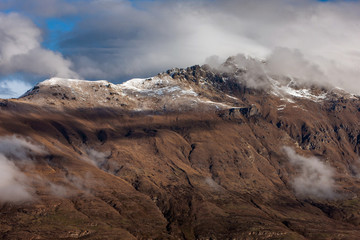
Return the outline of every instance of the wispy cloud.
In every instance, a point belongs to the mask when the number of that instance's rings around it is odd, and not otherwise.
[[[31,138],[18,135],[14,135],[10,136],[0,136],[0,202],[6,202],[19,203],[27,201],[35,201],[39,198],[36,193],[36,186],[41,186],[42,190],[40,191],[46,191],[47,194],[58,197],[69,197],[79,193],[90,193],[92,189],[87,186],[93,186],[100,183],[102,181],[93,181],[94,178],[90,172],[81,175],[67,174],[61,179],[55,182],[46,177],[42,176],[39,172],[36,171],[36,165],[34,161],[38,157],[44,157],[49,154],[47,149],[43,146],[33,141]],[[102,159],[102,154],[98,152],[93,151],[92,150],[90,156],[86,159],[96,166],[96,161]]]
[[[91,164],[100,168],[100,167],[106,163],[107,157],[110,155],[107,153],[96,151],[96,150],[91,148],[87,148],[85,152],[86,152],[87,156],[84,156],[83,159],[84,160],[87,162],[91,163]]]
[[[292,185],[294,189],[297,196],[301,198],[331,199],[334,199],[338,197],[336,191],[335,193],[336,187],[334,177],[334,170],[329,166],[322,162],[316,157],[311,157],[307,158],[300,155],[295,152],[292,148],[288,147],[284,147],[283,149],[287,156],[291,164],[298,168],[298,175],[294,176],[292,180]]]
[[[15,166],[13,162],[9,161],[9,159],[2,154],[0,154],[0,193],[1,191],[0,198],[0,202],[9,202],[7,201],[16,202],[32,199],[32,196],[28,188],[25,183],[26,181],[26,176]]]
[[[118,163],[112,159],[111,158],[111,152],[107,151],[105,152],[101,152],[96,150],[92,148],[86,147],[85,149],[86,155],[84,154],[82,158],[85,161],[97,167],[102,170],[111,174],[115,174],[113,173],[120,167]]]
[[[25,166],[28,167],[32,165],[31,160],[31,156],[35,154],[45,154],[46,152],[44,148],[34,143],[27,139],[15,135],[13,136],[0,137],[0,202],[19,202],[31,200],[33,199],[33,189],[28,185],[29,179],[20,169],[20,168]]]

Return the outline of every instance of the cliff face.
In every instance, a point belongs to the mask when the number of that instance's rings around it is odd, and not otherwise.
[[[261,88],[252,88],[245,84],[245,71],[238,69],[220,72],[196,66],[188,69],[174,69],[150,79],[135,79],[121,85],[99,82],[53,79],[39,84],[21,98],[1,101],[0,132],[1,167],[8,170],[0,189],[8,194],[0,196],[0,236],[4,239],[47,239],[52,238],[117,239],[357,239],[360,235],[360,199],[360,162],[359,158],[360,142],[360,102],[358,97],[336,90],[297,86],[289,79],[268,78]],[[14,196],[12,189],[20,193]]]

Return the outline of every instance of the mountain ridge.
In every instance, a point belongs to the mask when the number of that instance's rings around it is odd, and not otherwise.
[[[276,76],[270,76],[266,72],[257,76],[258,80],[252,80],[253,82],[259,81],[258,86],[247,86],[248,84],[242,75],[246,74],[247,70],[230,64],[231,57],[224,64],[228,69],[231,65],[231,70],[227,69],[218,69],[212,68],[207,65],[201,66],[197,65],[184,69],[172,69],[153,77],[147,78],[138,78],[129,80],[121,84],[114,84],[104,80],[95,81],[91,81],[72,79],[52,78],[39,83],[19,98],[21,98],[33,101],[36,97],[39,104],[42,99],[59,97],[63,100],[76,100],[77,98],[85,102],[91,102],[92,106],[99,105],[108,105],[120,107],[127,107],[138,111],[145,110],[157,110],[166,109],[166,105],[170,105],[169,109],[173,111],[184,106],[193,106],[189,108],[196,108],[198,104],[205,105],[212,105],[214,109],[237,107],[231,105],[241,101],[242,95],[247,91],[252,91],[253,93],[274,95],[279,97],[285,102],[293,102],[293,98],[300,99],[308,99],[314,101],[318,101],[332,97],[358,98],[360,97],[346,92],[339,88],[329,88],[310,86],[290,77]],[[54,89],[62,87],[68,89],[59,89],[58,93]],[[46,94],[52,94],[52,96],[46,96]],[[95,97],[95,101],[90,100]],[[51,105],[57,105],[52,102]]]
[[[117,85],[102,81],[94,82],[54,79],[40,83],[19,99],[0,100],[0,149],[7,149],[0,158],[0,165],[10,169],[8,177],[2,180],[4,189],[19,187],[29,198],[0,198],[0,236],[4,239],[22,238],[107,239],[351,239],[359,238],[360,212],[360,179],[360,133],[359,129],[360,109],[359,97],[342,91],[299,84],[294,78],[259,75],[259,79],[249,79],[250,87],[243,82],[251,77],[243,68],[223,72],[204,66],[195,66],[185,69],[173,69],[149,79],[137,79]],[[18,159],[18,150],[23,159]]]

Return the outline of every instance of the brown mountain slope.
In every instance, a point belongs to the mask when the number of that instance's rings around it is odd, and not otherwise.
[[[294,97],[287,99],[279,92],[270,94],[268,89],[258,90],[247,88],[234,81],[222,81],[224,76],[212,75],[204,69],[194,67],[186,79],[187,70],[179,75],[169,72],[167,76],[180,82],[181,89],[174,90],[156,79],[159,92],[153,92],[154,85],[144,89],[108,85],[119,98],[99,103],[99,97],[107,97],[102,90],[95,91],[83,102],[84,93],[72,86],[66,88],[61,84],[40,85],[22,99],[0,101],[0,168],[3,173],[0,200],[0,238],[5,239],[198,239],[356,239],[360,237],[360,178],[359,150],[360,146],[360,103],[357,97],[327,92],[327,98],[319,101],[310,98]],[[326,90],[312,89],[314,98]],[[192,94],[178,95],[184,89]],[[198,101],[197,105],[187,105],[192,101]],[[93,89],[100,88],[99,84],[86,90]],[[167,101],[162,94],[166,90]]]
[[[359,225],[359,182],[357,168],[359,142],[358,113],[359,101],[328,102],[320,104],[304,100],[302,105],[308,110],[288,107],[281,111],[273,111],[278,98],[265,96],[256,98],[261,102],[259,113],[252,116],[236,113],[237,109],[206,112],[189,112],[162,114],[131,113],[118,109],[81,109],[62,112],[51,111],[15,100],[9,101],[1,109],[1,136],[13,135],[26,136],[46,147],[48,153],[32,157],[32,166],[26,173],[34,197],[31,201],[16,203],[6,202],[1,204],[1,236],[5,239],[56,238],[113,239],[148,238],[199,239],[306,239],[354,239],[360,236]],[[282,146],[291,146],[300,154],[306,156],[317,156],[335,169],[336,196],[328,198],[296,197],[292,183],[298,169],[289,163],[288,157],[282,150]]]

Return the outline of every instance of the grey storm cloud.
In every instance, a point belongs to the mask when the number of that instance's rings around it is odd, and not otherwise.
[[[360,85],[356,84],[359,76],[360,52],[358,45],[360,41],[360,3],[356,1],[337,1],[321,2],[313,0],[276,0],[272,1],[258,0],[223,0],[145,1],[111,0],[69,1],[51,0],[52,5],[39,0],[27,0],[24,8],[23,1],[6,1],[8,6],[0,4],[0,8],[5,9],[11,5],[11,9],[19,9],[20,14],[36,15],[43,18],[50,17],[64,18],[71,16],[79,18],[71,31],[64,33],[58,43],[61,54],[39,47],[39,33],[34,33],[30,39],[33,44],[27,55],[6,64],[2,69],[9,71],[20,65],[22,71],[42,71],[46,73],[60,72],[64,75],[71,75],[75,72],[81,77],[87,79],[105,79],[118,82],[134,77],[147,77],[174,67],[184,67],[196,64],[203,64],[209,56],[216,55],[221,60],[239,53],[263,60],[272,60],[272,67],[280,73],[295,74],[312,79],[316,82],[328,82],[356,93],[360,92]],[[30,22],[26,28],[37,29]],[[29,65],[23,64],[34,59],[38,60]],[[0,49],[4,49],[4,43],[0,43]],[[11,17],[23,19],[20,15]],[[37,63],[44,66],[37,69]],[[55,11],[52,6],[56,6],[59,11]]]

